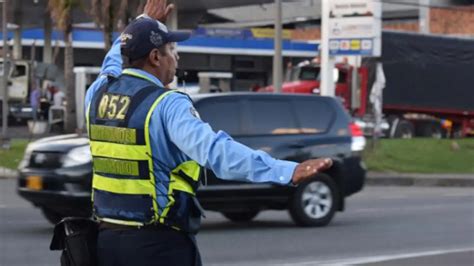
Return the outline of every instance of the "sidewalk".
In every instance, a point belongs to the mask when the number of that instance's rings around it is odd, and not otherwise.
[[[5,168],[1,167],[0,168],[0,180],[3,179],[13,179],[17,178],[17,171],[15,170]]]
[[[412,174],[388,173],[368,172],[366,181],[366,185],[371,186],[412,186],[435,187],[474,187],[474,174]],[[13,179],[17,178],[17,171],[0,167],[0,179]]]
[[[368,172],[366,181],[366,185],[387,186],[414,186],[437,187],[474,187],[474,174],[427,174],[405,173],[390,173]]]
[[[32,139],[32,140],[41,138],[46,137],[53,136],[59,134],[58,132],[47,133],[38,135],[34,135],[30,133],[27,126],[25,125],[13,125],[8,127],[8,135],[11,137],[25,139]]]

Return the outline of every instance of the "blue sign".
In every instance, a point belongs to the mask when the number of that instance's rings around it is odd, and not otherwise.
[[[330,55],[335,56],[355,55],[362,56],[371,56],[374,52],[374,39],[370,38],[353,38],[349,39],[331,39],[329,43],[329,47]]]

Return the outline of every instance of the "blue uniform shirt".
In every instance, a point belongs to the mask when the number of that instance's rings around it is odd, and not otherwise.
[[[210,169],[220,178],[237,181],[258,182],[258,183],[271,182],[285,185],[289,184],[297,163],[288,161],[274,159],[265,152],[253,150],[235,141],[226,133],[222,131],[215,133],[209,125],[194,116],[192,103],[188,97],[179,93],[172,93],[164,98],[153,112],[150,124],[150,139],[153,154],[158,155],[154,166],[158,173],[172,170],[167,168],[173,166],[173,162],[191,159]],[[85,102],[86,110],[95,92],[107,82],[107,76],[118,77],[122,72],[122,61],[120,53],[120,44],[117,39],[105,58],[100,75],[87,92]],[[144,76],[149,80],[162,87],[164,87],[160,80],[145,71],[137,69],[127,69],[128,72],[134,73]],[[172,141],[174,145],[167,143],[165,136]],[[167,188],[156,188],[165,192]],[[182,156],[190,157],[184,159]]]

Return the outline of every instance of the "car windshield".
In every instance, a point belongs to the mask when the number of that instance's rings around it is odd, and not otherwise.
[[[320,78],[320,68],[318,67],[306,66],[308,67],[296,67],[291,70],[292,71],[291,76],[291,81],[302,80],[319,80]]]
[[[290,75],[289,74],[290,80],[288,81],[309,81],[320,80],[320,67],[308,66],[304,66],[306,67],[296,67],[292,69]],[[344,83],[346,78],[346,75],[342,75],[344,74],[339,70],[340,69],[334,68],[333,72],[333,76],[334,82],[340,83]]]

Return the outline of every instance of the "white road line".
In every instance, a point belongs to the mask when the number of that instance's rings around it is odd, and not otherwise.
[[[446,193],[440,196],[449,197],[474,197],[474,189],[472,192],[468,193],[454,192],[450,193]]]
[[[273,264],[279,266],[311,266],[322,265],[326,266],[347,265],[354,265],[371,263],[375,263],[394,260],[413,258],[431,256],[455,253],[474,251],[474,247],[470,247],[466,248],[441,250],[428,251],[412,253],[385,255],[359,258],[338,260],[328,261],[311,261],[294,263],[280,264]]]
[[[474,247],[468,247],[466,248],[426,251],[421,252],[407,253],[383,255],[367,257],[335,260],[320,260],[307,258],[305,261],[299,260],[284,260],[270,261],[272,260],[264,261],[248,261],[234,262],[220,263],[218,264],[214,263],[208,264],[212,266],[251,266],[255,265],[268,266],[329,266],[352,265],[381,262],[402,259],[431,256],[455,253],[474,251]]]
[[[403,211],[429,211],[433,210],[450,208],[454,207],[461,208],[465,206],[461,206],[458,204],[432,204],[434,205],[424,206],[419,206],[407,207],[405,206],[401,207],[380,208],[368,208],[356,209],[350,212],[353,213],[368,213],[381,212],[379,213],[386,212],[393,213]]]

